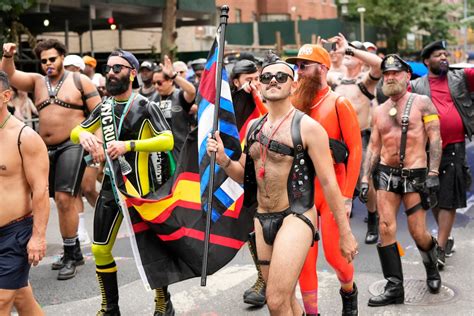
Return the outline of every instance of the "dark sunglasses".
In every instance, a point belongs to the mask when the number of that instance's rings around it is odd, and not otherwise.
[[[162,85],[164,81],[162,81],[156,80],[158,81],[153,81],[152,84],[155,85],[161,86]]]
[[[103,68],[104,73],[107,74],[109,73],[112,68],[113,73],[117,74],[121,72],[123,68],[134,69],[133,67],[129,67],[129,66],[118,64],[116,64],[112,66],[108,65],[104,65]]]
[[[280,72],[275,73],[277,74],[273,74],[269,72],[265,72],[267,73],[262,73],[259,78],[260,78],[260,82],[264,84],[269,84],[274,77],[278,83],[283,83],[287,82],[289,76],[293,81],[294,77],[286,73]]]
[[[48,61],[52,63],[54,63],[59,56],[53,56],[55,57],[44,58],[46,59],[41,59],[41,63],[43,64],[47,64]]]
[[[312,66],[317,65],[321,65],[318,63],[314,63],[308,64],[302,63],[298,65],[297,64],[298,69],[303,70],[303,71]]]

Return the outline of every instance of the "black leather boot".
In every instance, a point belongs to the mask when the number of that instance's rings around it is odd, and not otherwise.
[[[427,251],[423,251],[418,247],[420,253],[426,270],[427,278],[427,285],[430,293],[434,294],[439,293],[441,286],[441,277],[438,270],[437,244],[437,240],[432,236],[432,244],[431,248]]]
[[[249,237],[248,246],[254,262],[258,273],[258,277],[254,285],[245,291],[243,295],[243,299],[244,303],[252,305],[259,307],[266,305],[266,285],[258,262],[256,250],[256,246],[254,240],[255,236],[251,234]]]
[[[57,280],[67,280],[73,278],[76,274],[76,266],[84,263],[84,261],[80,247],[79,241],[76,236],[76,243],[72,246],[64,246],[64,253],[62,262],[64,266],[59,270]]]
[[[342,312],[342,316],[354,316],[358,315],[358,290],[356,285],[354,282],[353,287],[353,289],[351,293],[344,292],[341,287],[340,292],[340,293],[342,300],[342,305],[343,307]]]
[[[96,275],[99,283],[99,286],[102,298],[101,309],[97,312],[97,316],[121,316],[118,303],[119,297],[118,287],[117,280],[117,272],[100,272],[96,271]],[[115,262],[111,265],[113,266],[108,266],[108,269],[116,269]]]
[[[85,263],[81,249],[79,240],[77,240],[74,249],[74,256],[73,256],[76,261],[75,265],[78,266],[82,265]],[[64,267],[64,253],[57,261],[53,262],[51,266],[52,270],[59,270]]]
[[[369,212],[368,213],[367,231],[365,241],[366,244],[373,244],[377,243],[379,234],[378,233],[378,216],[376,212],[373,213]]]
[[[403,278],[402,265],[396,241],[394,244],[383,247],[379,245],[377,247],[384,277],[384,278],[388,280],[383,293],[369,299],[368,306],[384,306],[392,304],[402,304],[404,301],[404,295]]]
[[[167,286],[155,289],[155,309],[154,316],[173,316],[175,315],[175,311],[172,304],[170,297],[170,293],[167,290]]]

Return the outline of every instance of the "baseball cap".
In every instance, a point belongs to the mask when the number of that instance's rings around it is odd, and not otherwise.
[[[64,59],[63,65],[66,66],[73,66],[78,67],[82,72],[85,68],[85,64],[83,60],[80,56],[76,55],[67,55]]]
[[[94,58],[90,56],[86,55],[84,57],[83,55],[83,60],[86,66],[87,65],[88,65],[92,67],[92,68],[96,68],[97,64],[97,60]]]
[[[156,63],[152,62],[153,61],[145,60],[147,61],[143,61],[140,66],[139,69],[140,71],[143,68],[145,68],[149,70],[154,70],[156,67],[157,66]]]
[[[113,56],[117,56],[122,58],[126,60],[130,65],[132,68],[138,71],[139,69],[139,63],[136,57],[131,53],[127,51],[123,50],[119,50],[112,52],[109,56],[109,58]],[[139,88],[139,85],[137,77],[135,76],[132,86],[133,89]]]
[[[307,61],[316,62],[325,65],[329,70],[331,65],[330,56],[328,52],[321,46],[313,44],[304,44],[299,50],[297,57],[291,57],[286,59],[286,62],[294,64],[298,61]]]

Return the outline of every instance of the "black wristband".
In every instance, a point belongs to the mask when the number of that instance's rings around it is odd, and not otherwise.
[[[12,55],[5,55],[5,54],[1,57],[6,58],[11,58],[14,56]]]
[[[345,55],[354,56],[354,50],[352,48],[348,47],[345,51]]]
[[[178,73],[176,71],[173,76],[170,77],[171,80],[173,80],[177,77]]]
[[[131,152],[135,151],[135,147],[136,147],[135,141],[130,141],[130,151],[133,151]]]

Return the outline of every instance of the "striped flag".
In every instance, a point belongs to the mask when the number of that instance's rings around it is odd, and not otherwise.
[[[201,201],[203,210],[207,212],[208,187],[210,174],[210,158],[207,154],[206,147],[208,136],[212,131],[214,120],[217,69],[218,41],[215,40],[210,52],[202,77],[199,89],[199,93],[200,97],[198,115],[198,141]],[[233,160],[238,160],[242,152],[240,142],[239,133],[236,124],[235,115],[227,73],[223,67],[222,72],[222,88],[220,98],[220,103],[218,128],[224,144],[226,154]],[[227,176],[223,169],[216,165],[215,183],[212,216],[212,221],[215,222],[228,210],[234,210],[237,203],[240,204],[243,198],[243,187]]]

